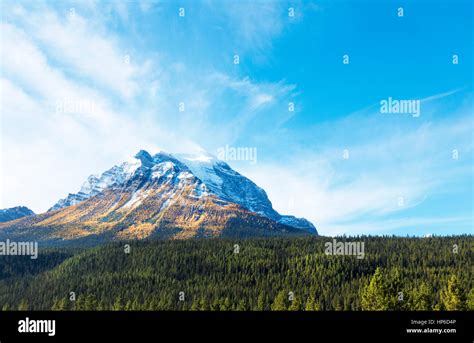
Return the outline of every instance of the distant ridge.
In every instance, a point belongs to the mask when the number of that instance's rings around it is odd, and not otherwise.
[[[24,206],[16,206],[18,207],[14,207],[6,209],[0,209],[0,222],[5,222],[10,221],[27,216],[30,216],[35,214],[33,211],[28,208]]]

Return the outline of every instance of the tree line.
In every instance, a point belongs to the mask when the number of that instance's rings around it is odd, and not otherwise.
[[[44,251],[34,263],[24,257],[0,257],[0,307],[4,310],[147,310],[275,311],[362,310],[474,310],[474,296],[472,276],[473,236],[463,236],[420,238],[362,236],[349,238],[339,237],[340,241],[364,241],[365,255],[362,260],[352,256],[333,256],[325,254],[324,244],[333,238],[320,237],[243,239],[200,239],[177,241],[157,241],[121,242],[85,249],[56,248]]]

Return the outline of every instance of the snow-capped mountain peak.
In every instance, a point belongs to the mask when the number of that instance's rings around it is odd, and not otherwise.
[[[132,199],[125,206],[136,206],[148,194],[147,189],[151,187],[158,187],[162,184],[168,182],[175,184],[174,192],[178,192],[190,183],[194,187],[193,196],[200,197],[213,195],[226,203],[234,203],[250,211],[282,224],[316,233],[316,229],[309,221],[291,216],[284,216],[275,211],[265,191],[249,179],[235,171],[226,163],[216,158],[210,154],[202,151],[197,154],[177,154],[173,155],[165,152],[159,152],[153,156],[144,150],[140,150],[134,157],[119,165],[113,167],[100,175],[90,175],[77,194],[70,194],[64,199],[59,200],[49,211],[75,205],[99,194],[107,189],[117,188],[123,189],[128,187],[133,194]]]
[[[60,200],[52,207],[47,211],[51,211],[70,206],[75,205],[83,201],[100,193],[107,188],[116,185],[121,184],[131,178],[135,173],[144,163],[148,163],[146,154],[151,157],[146,151],[141,151],[134,157],[130,158],[125,162],[117,166],[115,166],[99,175],[90,175],[83,184],[79,192],[75,194],[70,193],[66,198]]]
[[[36,215],[33,211],[28,208],[24,206],[16,206],[18,207],[14,207],[6,209],[0,209],[0,223],[2,222],[6,222],[20,218],[28,216]]]

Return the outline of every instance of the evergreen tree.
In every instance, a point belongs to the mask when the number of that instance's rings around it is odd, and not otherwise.
[[[447,285],[441,292],[440,298],[443,305],[445,309],[449,311],[464,310],[465,308],[465,304],[463,292],[459,285],[459,281],[457,276],[453,274],[449,280]]]
[[[231,311],[232,309],[232,305],[230,300],[227,296],[221,306],[221,311]]]
[[[315,300],[313,296],[314,295],[310,295],[307,300],[305,304],[305,311],[318,311],[320,310],[319,305]]]
[[[418,287],[414,288],[412,292],[410,297],[408,310],[423,311],[431,310],[433,301],[432,296],[432,290],[426,282],[422,282]]]
[[[381,270],[378,266],[369,284],[364,289],[362,295],[362,300],[361,302],[363,310],[381,311],[389,309],[389,302],[387,298],[383,277]]]
[[[295,297],[288,308],[289,311],[301,311],[302,309],[302,304],[300,300],[299,301],[299,297]]]
[[[212,311],[220,311],[221,305],[220,303],[220,299],[216,298],[212,303],[210,309]]]
[[[261,293],[260,293],[257,300],[256,310],[258,311],[262,311],[266,310],[265,300],[265,296]]]
[[[388,279],[388,284],[385,288],[388,305],[387,305],[389,310],[401,310],[405,307],[406,302],[407,292],[403,288],[403,284],[401,274],[399,268],[391,269]]]
[[[199,302],[199,310],[202,311],[209,311],[210,309],[207,299],[204,297],[202,297]]]
[[[28,304],[26,300],[22,299],[18,307],[18,310],[21,311],[27,311],[29,308]]]
[[[89,294],[87,295],[86,296],[84,302],[84,309],[87,310],[97,310],[97,301],[93,295]]]
[[[286,291],[280,291],[277,295],[273,302],[271,306],[271,310],[274,311],[286,311],[288,308],[288,296]]]
[[[470,292],[468,293],[467,302],[467,309],[470,311],[474,311],[474,288],[471,288]]]
[[[246,254],[229,255],[229,242],[223,239],[132,242],[134,253],[124,258],[122,243],[102,245],[92,249],[49,248],[41,252],[41,258],[37,260],[2,257],[0,261],[0,309],[16,310],[20,307],[35,310],[67,309],[76,310],[154,310],[211,310],[268,310],[277,308],[284,310],[300,307],[306,310],[328,310],[395,309],[412,310],[433,309],[437,310],[474,308],[474,281],[468,272],[471,268],[473,236],[468,236],[423,238],[361,237],[371,247],[371,254],[362,259],[329,257],[324,254],[325,237],[305,238],[270,238],[245,240]],[[295,302],[289,302],[288,293],[278,296],[278,290],[291,290],[300,297]],[[457,243],[461,249],[455,257],[447,247]],[[74,289],[78,291],[77,301],[70,301],[69,294]],[[187,294],[183,302],[177,292]],[[403,292],[403,302],[398,301],[399,292]],[[455,283],[451,279],[451,275],[457,275]]]
[[[125,311],[129,311],[132,310],[132,304],[131,300],[128,300],[125,305],[124,308]]]
[[[123,310],[122,298],[121,296],[117,296],[113,305],[112,308],[113,311],[119,311]]]
[[[200,304],[198,300],[196,299],[195,299],[192,304],[191,309],[191,311],[199,311],[200,309]]]
[[[62,311],[66,310],[67,304],[67,300],[66,298],[56,299],[51,309],[54,311]]]
[[[246,300],[241,299],[238,304],[236,308],[237,311],[246,311],[247,309],[247,305],[245,301]]]
[[[74,302],[74,310],[78,311],[82,311],[85,310],[85,303],[83,295],[79,295],[75,301]]]

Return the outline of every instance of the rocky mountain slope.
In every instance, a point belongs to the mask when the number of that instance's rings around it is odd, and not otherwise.
[[[232,236],[238,237],[295,234],[317,234],[316,230],[310,222],[304,219],[281,215],[274,210],[265,192],[250,180],[233,170],[229,165],[205,153],[198,156],[184,155],[173,155],[161,152],[153,156],[142,150],[133,158],[98,175],[89,177],[79,192],[60,200],[46,213],[0,225],[0,237],[11,237],[57,242],[81,240],[86,241],[126,239],[161,238],[178,238]]]
[[[5,222],[13,220],[27,216],[30,216],[35,214],[33,211],[28,208],[24,206],[19,206],[15,207],[6,209],[0,209],[0,222]]]

